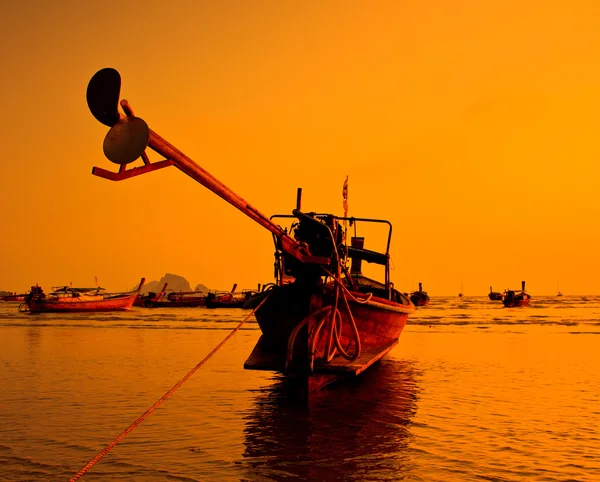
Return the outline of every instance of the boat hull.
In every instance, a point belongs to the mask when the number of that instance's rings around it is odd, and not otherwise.
[[[237,300],[232,302],[228,302],[212,301],[207,300],[206,303],[206,307],[211,309],[218,308],[243,308],[244,306],[245,300]]]
[[[406,324],[409,314],[414,312],[414,306],[406,299],[404,303],[398,303],[375,297],[364,303],[358,303],[349,298],[348,302],[360,339],[360,356],[354,360],[349,360],[337,354],[331,361],[326,362],[321,354],[325,353],[329,332],[321,327],[320,337],[313,339],[308,335],[318,332],[319,320],[310,315],[329,306],[332,301],[331,296],[327,294],[322,298],[323,304],[318,308],[314,306],[314,297],[310,290],[293,284],[275,288],[267,300],[255,313],[262,335],[244,366],[247,369],[269,370],[283,373],[302,382],[306,393],[311,393],[339,379],[358,375],[385,356],[396,344]],[[348,351],[356,351],[356,346],[347,309],[340,307],[342,331],[339,335],[341,343]],[[358,297],[364,298],[365,294],[353,293]],[[310,321],[299,327],[307,317]]]
[[[525,298],[527,299],[515,300],[503,300],[504,307],[525,307],[529,306],[530,302],[530,298]]]
[[[29,311],[32,313],[51,312],[99,312],[114,311],[129,310],[132,306],[137,294],[133,294],[128,296],[93,300],[85,300],[81,301],[76,298],[68,298],[56,300],[41,299],[43,300],[34,299],[30,300],[28,304]]]
[[[41,288],[36,287],[32,287],[32,294],[26,297],[26,304],[29,312],[33,313],[52,312],[104,312],[129,310],[138,296],[146,279],[142,278],[137,290],[132,292],[116,294],[99,294],[95,295],[77,294],[77,296],[65,296],[61,295],[47,296],[43,294]],[[36,289],[38,290],[38,295],[32,295]]]
[[[206,306],[205,299],[185,300],[179,301],[157,300],[148,300],[150,299],[142,300],[137,299],[134,303],[134,306],[150,308],[179,308],[198,307],[202,307]]]

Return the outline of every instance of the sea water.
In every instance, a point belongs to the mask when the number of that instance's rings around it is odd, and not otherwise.
[[[274,481],[286,480],[425,481],[600,481],[600,296],[532,297],[531,307],[507,309],[485,297],[435,297],[411,316],[399,343],[382,362],[355,379],[322,390],[308,404],[301,402],[283,377],[269,372],[243,370],[243,364],[261,333],[252,318],[193,376],[79,479],[86,481]],[[118,314],[19,314],[16,304],[0,304],[0,481],[67,481],[154,404],[207,355],[250,312],[246,310],[212,310],[204,308],[156,309],[137,308]]]

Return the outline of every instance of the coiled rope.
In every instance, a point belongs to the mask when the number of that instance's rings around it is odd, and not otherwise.
[[[243,319],[214,349],[174,386],[168,391],[144,413],[111,442],[100,452],[77,472],[73,477],[69,479],[69,482],[73,482],[79,479],[94,465],[127,435],[137,427],[142,422],[158,407],[169,397],[214,355],[255,313],[269,297],[270,292],[250,314]]]
[[[338,352],[342,357],[350,361],[356,360],[361,355],[362,345],[360,335],[349,304],[348,299],[360,304],[367,304],[372,297],[372,293],[367,294],[365,298],[358,298],[345,287],[339,275],[335,275],[323,267],[326,274],[335,281],[333,304],[324,306],[306,316],[291,332],[288,342],[285,370],[287,370],[292,362],[295,342],[300,330],[312,320],[317,322],[313,330],[309,335],[309,368],[312,373],[314,368],[315,355],[318,343],[321,339],[320,334],[323,327],[327,325],[325,332],[328,337],[323,358],[328,364]],[[343,321],[340,309],[338,308],[340,297],[343,302],[348,316],[348,320],[352,331],[355,348],[353,353],[348,352],[349,346],[344,348],[339,337],[342,332]]]

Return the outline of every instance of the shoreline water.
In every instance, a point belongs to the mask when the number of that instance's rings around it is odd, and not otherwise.
[[[284,379],[268,372],[243,371],[242,365],[260,335],[256,323],[249,323],[163,405],[90,470],[80,480],[324,480],[341,477],[345,480],[565,480],[592,481],[600,466],[600,368],[596,354],[600,331],[600,299],[540,302],[525,309],[504,309],[482,299],[432,298],[432,303],[413,314],[396,348],[379,365],[356,380],[326,389],[307,406],[298,405]],[[225,337],[247,312],[240,310],[215,311],[198,308],[168,311],[137,309],[127,313],[87,315],[26,315],[0,307],[0,373],[2,381],[0,431],[0,480],[20,481],[67,480],[146,410]]]

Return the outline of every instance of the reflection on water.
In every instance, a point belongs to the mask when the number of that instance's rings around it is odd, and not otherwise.
[[[298,401],[297,388],[290,382],[283,379],[257,394],[245,417],[244,439],[245,445],[244,457],[249,479],[274,480],[296,479],[301,480],[375,480],[398,479],[412,470],[408,450],[411,436],[409,426],[417,408],[418,389],[414,365],[406,361],[385,360],[362,376],[333,386],[319,393],[306,404]]]

